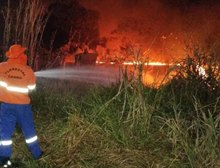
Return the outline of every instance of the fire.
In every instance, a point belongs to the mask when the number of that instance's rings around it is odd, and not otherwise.
[[[126,65],[138,65],[142,64],[146,66],[169,66],[174,64],[170,64],[161,62],[145,62],[145,63],[133,61],[134,62],[131,61],[129,62],[124,62],[121,64]],[[102,61],[96,61],[96,64],[106,64],[106,62]],[[114,62],[110,62],[111,65],[117,64]]]
[[[143,65],[142,74],[142,81],[144,85],[147,85],[157,87],[164,82],[168,80],[164,80],[165,77],[168,71],[170,66],[174,65],[175,64],[170,64],[163,62],[145,62],[145,63],[134,61],[126,61],[128,62],[123,62],[121,65],[129,66],[127,68],[128,79],[130,75],[128,74],[134,74],[138,73],[134,66],[135,65]],[[110,62],[106,63],[105,61],[96,61],[96,64],[101,65],[118,65],[114,62]]]
[[[171,65],[173,64],[169,64],[161,62],[147,62],[149,63],[145,63],[145,65],[158,66],[164,66]]]
[[[204,67],[202,66],[197,65],[197,67],[196,68],[199,73],[199,75],[203,77],[203,78],[207,78],[208,76],[206,73],[206,71]]]
[[[169,64],[161,62],[145,62],[144,65],[146,66],[150,65],[151,66],[165,66],[172,65],[174,64]],[[140,62],[125,62],[122,64],[127,65],[138,65],[143,63]]]

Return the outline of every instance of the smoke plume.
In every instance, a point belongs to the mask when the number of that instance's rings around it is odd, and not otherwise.
[[[124,46],[122,42],[126,38],[135,43],[139,42],[142,47],[151,58],[151,60],[159,60],[168,61],[177,59],[183,57],[186,46],[192,44],[201,46],[205,48],[209,48],[214,47],[218,48],[220,36],[220,17],[219,13],[220,9],[220,3],[215,0],[184,0],[180,1],[170,0],[154,0],[156,1],[148,0],[107,0],[103,1],[97,0],[81,0],[82,5],[87,8],[95,10],[100,13],[99,27],[101,36],[110,39],[116,39],[116,37],[120,38],[120,42],[115,42],[115,40],[113,45],[109,39],[108,47],[113,48]]]

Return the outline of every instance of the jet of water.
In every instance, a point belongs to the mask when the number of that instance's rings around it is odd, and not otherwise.
[[[53,69],[43,70],[35,72],[36,77],[43,78],[47,78],[65,80],[72,80],[84,82],[89,83],[104,85],[110,85],[117,82],[119,79],[119,70],[117,67],[109,66],[75,66],[77,67],[61,68]]]

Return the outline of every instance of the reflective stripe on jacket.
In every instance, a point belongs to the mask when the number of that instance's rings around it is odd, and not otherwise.
[[[5,62],[0,64],[0,101],[7,103],[18,104],[28,104],[30,103],[30,99],[28,93],[29,91],[34,89],[36,84],[36,79],[33,71],[29,66],[15,63],[7,62]]]

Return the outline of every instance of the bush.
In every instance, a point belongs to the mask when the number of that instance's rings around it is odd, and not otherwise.
[[[170,113],[168,112],[173,110],[171,109],[167,109],[167,100],[171,100],[171,101],[175,102],[176,106],[184,111],[183,116],[190,119],[194,117],[198,117],[194,110],[194,102],[196,101],[200,103],[205,106],[206,104],[206,110],[210,109],[220,95],[220,73],[218,63],[214,54],[207,54],[203,52],[202,53],[199,49],[195,49],[192,55],[188,55],[176,68],[176,74],[170,82],[160,88],[160,91],[162,95],[163,99],[161,99],[161,103],[162,103],[166,113]]]

